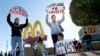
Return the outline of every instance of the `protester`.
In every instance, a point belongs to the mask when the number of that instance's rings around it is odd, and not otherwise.
[[[20,51],[20,56],[24,56],[24,51],[22,37],[21,38],[22,34],[21,36],[22,33],[22,29],[26,27],[28,24],[28,18],[26,18],[26,23],[24,24],[19,24],[19,18],[15,18],[15,20],[13,24],[10,19],[11,15],[10,12],[7,17],[7,21],[8,23],[11,27],[12,31],[12,35],[10,36],[12,36],[11,41],[12,52],[12,56],[15,56],[15,51],[17,43],[18,44]]]
[[[1,50],[0,56],[3,56],[3,52]]]
[[[8,56],[12,56],[10,51],[9,50]]]
[[[75,39],[74,39],[73,43],[76,53],[77,51],[77,45],[78,41]]]
[[[61,23],[64,21],[65,17],[64,16],[64,12],[62,18],[63,19],[56,21],[56,17],[57,16],[53,15],[51,17],[52,22],[49,22],[48,19],[49,15],[47,13],[46,17],[46,23],[51,29],[51,35],[53,42],[54,46],[57,41],[57,37],[58,33],[62,33],[64,31],[62,27],[61,28]],[[65,6],[64,9],[65,11]],[[47,10],[45,11],[47,12]],[[54,49],[55,49],[55,48],[54,47]]]
[[[87,43],[86,44],[87,49],[86,47],[87,51],[93,51],[93,47],[91,41],[92,37],[89,33],[85,32],[85,36],[83,38],[83,42]]]
[[[82,52],[82,45],[78,40],[77,45],[77,51],[78,53]]]
[[[43,56],[45,56],[45,45],[44,45],[42,40],[40,36],[37,42],[37,47],[36,48],[37,52],[42,53]]]
[[[57,37],[57,40],[60,41],[64,40],[64,35],[61,33],[59,33]],[[65,54],[59,54],[61,55],[56,55],[59,56],[65,56]]]
[[[7,56],[7,52],[5,52],[5,56]]]

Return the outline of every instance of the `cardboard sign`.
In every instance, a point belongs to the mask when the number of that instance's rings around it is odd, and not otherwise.
[[[65,40],[61,40],[63,41],[58,41],[55,46],[56,46],[56,53],[57,55],[61,54],[72,53],[70,52],[75,52],[75,50],[73,46],[73,42],[71,41]]]
[[[21,15],[25,17],[28,17],[27,11],[21,7],[19,6],[14,6],[16,7],[12,7],[9,11],[10,14],[16,14]]]
[[[48,4],[46,11],[47,9],[47,13],[50,14],[60,14],[64,13],[64,3],[54,3],[49,5]]]

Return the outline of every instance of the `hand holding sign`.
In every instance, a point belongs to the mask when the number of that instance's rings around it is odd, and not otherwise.
[[[21,7],[20,6],[16,6],[12,8],[9,10],[10,15],[11,14],[16,14],[21,15],[25,17],[28,17],[27,11]]]
[[[65,15],[65,5],[63,8],[63,15]]]
[[[48,10],[47,13],[50,14],[59,14],[64,13],[65,8],[63,3],[55,3],[48,5],[46,10]]]

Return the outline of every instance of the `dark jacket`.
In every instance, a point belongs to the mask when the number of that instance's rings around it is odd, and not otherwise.
[[[12,37],[15,36],[21,36],[22,30],[24,28],[28,25],[28,19],[26,19],[26,23],[25,24],[21,24],[17,26],[13,25],[15,24],[11,22],[10,17],[11,16],[10,13],[7,17],[7,21],[10,26],[11,26],[12,32]]]
[[[90,35],[86,35],[83,37],[83,41],[89,43],[87,42],[91,42],[92,36]]]

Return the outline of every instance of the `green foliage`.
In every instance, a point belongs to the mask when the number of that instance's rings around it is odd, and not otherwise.
[[[100,0],[72,0],[71,4],[70,5],[70,12],[72,19],[72,20],[76,25],[81,26],[93,25],[97,25],[100,24]]]

